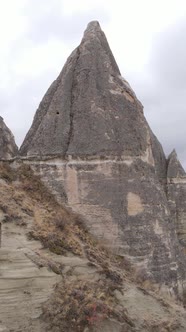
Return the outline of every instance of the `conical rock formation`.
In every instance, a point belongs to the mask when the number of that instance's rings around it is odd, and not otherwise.
[[[9,129],[4,122],[3,118],[0,115],[0,159],[9,159],[17,155],[18,151],[13,135]]]
[[[98,22],[91,22],[88,26],[85,32],[80,46],[74,50],[68,59],[62,71],[57,79],[51,86],[44,97],[35,116],[33,124],[20,150],[20,154],[33,156],[36,155],[42,156],[44,155],[79,156],[83,157],[88,156],[137,156],[141,155],[144,158],[149,158],[149,162],[153,163],[149,154],[150,136],[149,129],[142,112],[143,107],[126,81],[122,78],[105,36],[100,27]]]
[[[150,129],[143,114],[143,107],[127,82],[122,78],[105,36],[100,27],[98,22],[91,22],[88,26],[79,47],[72,52],[57,80],[53,82],[40,104],[31,127],[20,150],[20,154],[25,158],[29,158],[33,168],[41,177],[45,183],[55,194],[59,202],[64,202],[74,210],[84,216],[91,232],[104,244],[120,255],[128,256],[137,267],[139,274],[150,277],[153,281],[174,292],[180,292],[185,276],[184,258],[181,252],[175,230],[175,225],[172,221],[165,189],[167,184],[167,162],[162,147]]]
[[[175,178],[179,177],[186,176],[185,170],[183,168],[179,160],[178,159],[177,153],[176,153],[175,149],[174,149],[169,156],[168,159],[167,177],[170,178]]]

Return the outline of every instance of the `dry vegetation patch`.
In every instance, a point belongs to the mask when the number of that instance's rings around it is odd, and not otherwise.
[[[83,331],[86,326],[90,328],[98,326],[103,321],[108,318],[115,319],[120,322],[125,323],[128,328],[124,331],[133,331],[132,327],[134,326],[133,322],[129,318],[125,309],[117,304],[113,292],[116,288],[115,284],[108,280],[100,279],[96,284],[93,282],[83,281],[70,282],[67,280],[62,283],[57,285],[56,289],[49,303],[46,304],[43,309],[43,318],[50,323],[50,331],[59,332],[68,332],[72,331],[77,332]]]

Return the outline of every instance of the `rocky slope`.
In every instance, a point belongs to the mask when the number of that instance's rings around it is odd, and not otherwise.
[[[89,24],[79,46],[72,52],[59,76],[49,89],[40,104],[31,127],[20,150],[20,154],[23,160],[28,159],[35,173],[39,175],[44,182],[57,198],[60,204],[64,203],[86,218],[88,229],[103,243],[111,248],[113,252],[130,257],[131,261],[155,283],[160,284],[163,289],[177,294],[182,292],[185,279],[185,260],[177,237],[175,223],[167,198],[167,162],[162,147],[148,125],[143,113],[143,108],[129,84],[122,78],[105,36],[100,27],[99,23],[94,21]]]
[[[54,290],[54,286],[59,279],[57,275],[45,267],[38,268],[37,264],[33,262],[37,252],[42,247],[37,241],[30,241],[26,238],[25,229],[15,225],[14,220],[12,223],[3,225],[2,241],[2,245],[0,249],[0,321],[0,331],[33,331],[37,332],[44,331],[46,327],[44,323],[39,318],[42,313],[42,304],[48,300]]]
[[[21,164],[15,169],[11,169],[8,164],[2,163],[0,167],[0,212],[2,224],[2,246],[0,250],[0,330],[4,332],[36,332],[60,332],[153,332],[166,332],[171,331],[184,332],[186,328],[186,314],[184,308],[169,297],[163,298],[158,289],[141,275],[141,277],[123,256],[113,255],[102,247],[98,241],[89,234],[86,228],[86,222],[79,217],[58,204],[29,167]]]
[[[18,149],[15,143],[15,141],[13,135],[9,129],[4,122],[3,118],[0,115],[0,159],[10,159],[18,154]]]

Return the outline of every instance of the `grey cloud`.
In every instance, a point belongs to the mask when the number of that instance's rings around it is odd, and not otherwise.
[[[34,115],[42,98],[49,86],[56,77],[54,73],[49,71],[37,77],[37,80],[33,79],[28,80],[23,82],[19,87],[4,95],[4,98],[0,98],[0,104],[1,114],[9,128],[11,129],[16,139],[16,143],[20,146],[26,134],[30,127],[33,120]]]
[[[53,37],[58,38],[64,42],[68,44],[75,40],[81,35],[85,28],[88,22],[94,19],[100,19],[101,23],[109,21],[109,14],[102,5],[96,6],[90,11],[80,13],[77,15],[76,13],[71,15],[66,16],[63,11],[63,1],[57,0],[49,2],[45,0],[46,1],[41,1],[39,6],[37,6],[38,1],[34,0],[30,6],[27,6],[25,10],[25,14],[28,18],[29,26],[27,34],[27,38],[28,38],[37,43],[42,43]],[[37,11],[35,6],[33,6],[33,2],[37,7]]]
[[[176,148],[179,157],[185,167],[186,167],[186,132],[185,128],[186,118],[186,68],[185,64],[186,54],[185,40],[186,30],[186,21],[181,21],[170,27],[155,38],[153,43],[151,56],[146,68],[148,75],[145,75],[139,79],[132,78],[133,82],[136,87],[136,91],[143,104],[146,117],[151,127],[164,147],[166,154],[169,154],[173,148]]]
[[[158,51],[156,54],[152,55],[152,63],[154,67],[154,75],[158,69],[161,74],[161,81],[166,84],[169,89],[184,89],[186,88],[186,69],[185,65],[186,53],[185,41],[186,29],[186,24],[185,20],[172,26],[163,33],[162,35],[158,36],[157,43],[156,41],[155,46]]]

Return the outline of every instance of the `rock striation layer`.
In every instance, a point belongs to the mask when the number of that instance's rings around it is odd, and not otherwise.
[[[9,129],[4,122],[3,118],[0,115],[0,159],[9,159],[13,157],[18,154],[18,149],[15,143],[15,141],[13,135]]]
[[[54,289],[55,283],[60,280],[52,271],[48,271],[46,267],[39,268],[29,257],[34,254],[33,247],[33,242],[27,240],[25,236],[21,233],[19,228],[9,224],[8,231],[3,233],[3,240],[7,242],[0,247],[0,264],[1,268],[0,279],[0,294],[1,298],[0,307],[0,331],[10,331],[12,330],[16,332],[21,331],[30,332],[34,331],[37,332],[46,331],[44,324],[39,318],[42,312],[42,305],[47,301]],[[39,246],[35,240],[35,248]]]
[[[60,202],[64,202],[74,210],[85,217],[90,230],[101,242],[110,247],[119,255],[128,255],[138,267],[139,273],[146,275],[154,281],[176,292],[181,291],[185,277],[184,258],[182,254],[175,230],[175,225],[167,198],[167,162],[162,147],[149,127],[143,113],[143,107],[128,83],[121,75],[105,36],[98,22],[94,21],[88,25],[80,45],[72,52],[59,76],[50,87],[40,104],[31,127],[20,149],[20,154],[24,160],[28,158],[34,170],[54,193]],[[169,161],[168,176],[175,172],[172,157]],[[180,168],[176,174],[183,173]]]

